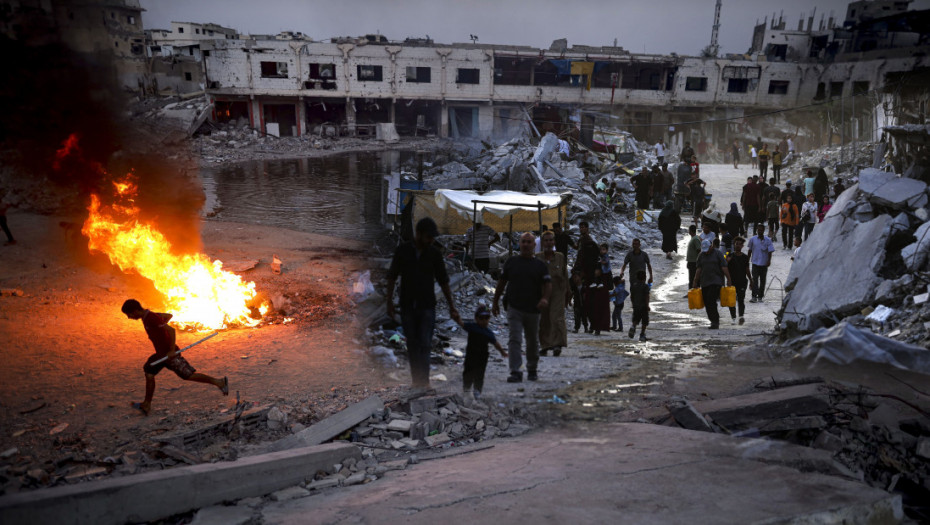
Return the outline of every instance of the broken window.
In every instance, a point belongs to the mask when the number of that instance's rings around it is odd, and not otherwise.
[[[213,30],[209,30],[208,33],[209,36],[214,36],[214,32]]]
[[[686,77],[685,91],[707,91],[707,77]]]
[[[134,16],[127,16],[127,22],[132,25],[135,25],[135,20]]]
[[[408,66],[406,69],[406,81],[414,83],[431,83],[431,68],[427,67],[416,67]]]
[[[321,89],[332,90],[336,89],[335,74],[335,64],[329,63],[310,63],[309,70],[308,81],[305,82],[305,89]]]
[[[457,70],[456,83],[463,84],[480,84],[480,69],[458,68]]]
[[[767,50],[766,55],[769,60],[776,61],[783,61],[786,59],[788,47],[787,44],[769,44]]]
[[[261,78],[287,78],[288,76],[287,62],[281,62],[261,61]]]
[[[203,49],[202,54],[204,57],[209,57],[210,55],[210,50],[204,50]]]
[[[183,27],[179,27],[178,29],[178,33],[184,33],[184,29]]]
[[[768,94],[783,95],[788,94],[789,81],[771,80],[769,83]]]
[[[185,72],[184,75],[186,81],[190,81],[192,80],[192,76],[190,72]]]
[[[533,70],[536,64],[536,58],[531,58],[496,56],[494,58],[494,83],[500,85],[522,85],[527,86],[531,85]]]
[[[867,81],[855,81],[852,88],[853,90],[853,95],[863,95],[869,93],[869,87],[870,83]]]
[[[144,52],[144,47],[141,45],[135,45],[135,44],[131,46],[131,53],[134,55],[142,55]]]
[[[199,28],[195,28],[195,32],[196,34],[200,34],[200,30]]]
[[[824,82],[820,82],[817,87],[817,91],[814,97],[814,100],[823,100],[826,96],[826,87]]]
[[[744,93],[748,92],[749,83],[749,79],[743,78],[732,78],[728,80],[728,87],[727,91],[730,93]]]
[[[359,81],[383,81],[382,70],[382,66],[376,65],[357,65],[357,76]]]
[[[830,82],[830,98],[838,97],[842,97],[843,95],[844,82]]]

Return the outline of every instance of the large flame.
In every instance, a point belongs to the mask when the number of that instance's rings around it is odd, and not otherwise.
[[[257,305],[255,283],[243,281],[238,275],[223,270],[221,261],[212,261],[202,253],[180,255],[172,253],[172,245],[155,226],[141,221],[135,199],[137,187],[131,172],[124,179],[112,182],[113,192],[111,204],[103,204],[100,195],[92,194],[89,215],[81,231],[89,238],[89,249],[106,253],[112,263],[125,272],[134,272],[150,280],[158,291],[164,295],[165,308],[174,315],[172,323],[180,328],[199,331],[237,326],[255,326],[267,310],[267,305]]]

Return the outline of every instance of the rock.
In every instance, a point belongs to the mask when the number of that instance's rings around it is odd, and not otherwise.
[[[367,474],[363,472],[359,472],[348,477],[343,481],[342,486],[348,486],[360,484],[366,482]]]
[[[801,359],[808,360],[815,364],[821,360],[841,365],[847,365],[856,361],[883,363],[899,368],[930,375],[930,353],[921,347],[905,343],[876,334],[867,329],[860,330],[845,320],[830,328],[821,328],[815,332],[799,355]]]
[[[839,437],[827,431],[821,431],[811,445],[815,448],[836,452],[840,450],[844,447],[844,441]]]
[[[244,506],[248,507],[253,508],[261,506],[263,502],[262,498],[258,497],[247,497],[249,498],[244,498],[237,501],[236,504],[238,506]]]
[[[266,425],[271,430],[277,430],[285,427],[287,420],[287,415],[277,407],[273,407],[268,411]]]
[[[67,429],[69,425],[68,423],[61,423],[53,428],[49,431],[49,435],[55,435],[60,433]]]
[[[0,459],[7,459],[19,453],[19,449],[16,447],[12,447],[7,449],[2,452],[0,452]]]
[[[915,450],[915,454],[926,459],[930,459],[930,438],[924,437],[918,438],[917,444]]]
[[[388,424],[387,429],[391,431],[403,432],[404,433],[409,433],[412,425],[412,422],[408,420],[398,419],[392,419]]]
[[[876,275],[885,261],[885,250],[891,217],[883,215],[862,224],[838,214],[818,225],[811,236],[811,240],[801,252],[791,267],[785,287],[788,292],[783,310],[782,327],[795,327],[802,331],[812,331],[822,326],[825,319],[854,313],[870,302],[877,287],[883,280]],[[835,260],[844,260],[844,272],[835,271]]]
[[[916,241],[901,250],[901,255],[908,270],[913,273],[923,268],[928,260],[928,254],[930,254],[930,222],[924,222],[915,232]]]
[[[714,429],[702,414],[696,410],[690,402],[684,400],[683,404],[667,406],[667,408],[675,421],[680,426],[687,429],[692,430],[708,432],[714,432]]]
[[[252,509],[246,506],[228,506],[216,505],[198,510],[190,523],[192,525],[242,525],[251,521],[253,512]]]
[[[452,440],[450,438],[447,433],[440,433],[435,435],[425,437],[424,440],[428,446],[432,447],[446,443]]]
[[[339,486],[342,481],[343,481],[344,477],[340,475],[336,475],[322,479],[313,481],[307,485],[307,490],[319,490]]]

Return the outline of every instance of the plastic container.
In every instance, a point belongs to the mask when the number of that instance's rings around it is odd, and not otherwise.
[[[688,303],[689,309],[700,309],[704,308],[704,304],[703,299],[702,292],[700,288],[693,288],[688,291]]]
[[[734,286],[726,286],[721,288],[720,295],[720,303],[721,307],[736,307],[736,290]]]

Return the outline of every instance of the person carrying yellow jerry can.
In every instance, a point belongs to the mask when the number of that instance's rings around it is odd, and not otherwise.
[[[731,280],[725,257],[721,251],[714,248],[711,240],[707,239],[702,242],[702,252],[698,258],[696,273],[692,285],[694,289],[700,286],[701,295],[710,323],[709,329],[719,329],[719,313],[716,305],[720,298],[721,287],[731,285]]]

